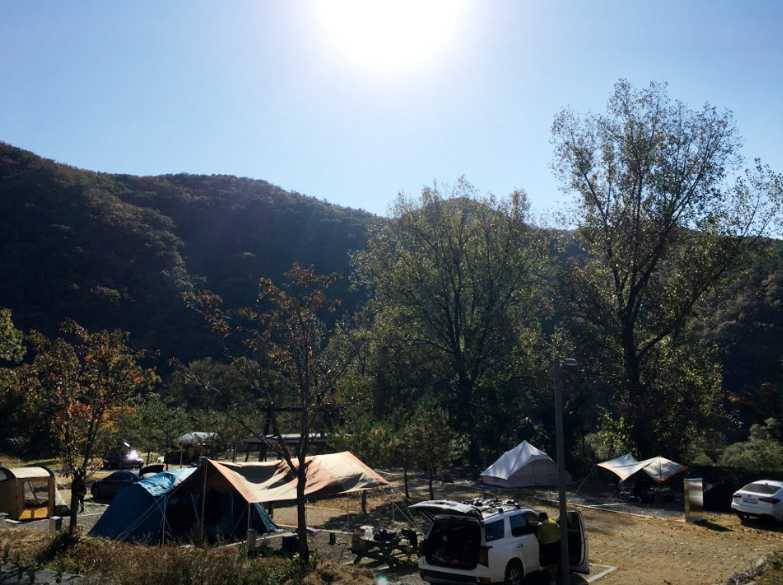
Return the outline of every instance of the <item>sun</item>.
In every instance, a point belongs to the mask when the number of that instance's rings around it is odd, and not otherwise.
[[[442,58],[454,47],[460,23],[464,14],[464,0],[319,0],[316,4],[316,17],[331,47],[345,58],[358,65],[380,72],[416,69],[432,65]]]

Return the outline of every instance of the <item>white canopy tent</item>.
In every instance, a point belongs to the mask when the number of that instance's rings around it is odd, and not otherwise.
[[[483,484],[503,487],[532,487],[557,485],[558,477],[557,464],[544,452],[524,440],[523,442],[502,455],[480,475],[480,480]],[[566,481],[570,481],[570,476],[566,473]]]
[[[598,466],[608,470],[616,475],[623,481],[643,470],[649,477],[658,483],[663,483],[667,481],[678,474],[687,470],[686,466],[660,456],[654,457],[643,461],[639,461],[629,453],[624,455],[598,464]]]
[[[644,472],[658,483],[663,483],[675,476],[688,470],[686,466],[663,457],[658,456],[644,461],[645,465]]]

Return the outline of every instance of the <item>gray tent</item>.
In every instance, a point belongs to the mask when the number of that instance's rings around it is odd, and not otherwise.
[[[558,473],[557,464],[544,452],[524,440],[523,442],[502,455],[480,475],[480,481],[487,485],[512,488],[517,487],[532,487],[555,486],[558,482]],[[570,481],[570,476],[566,473],[566,481]]]

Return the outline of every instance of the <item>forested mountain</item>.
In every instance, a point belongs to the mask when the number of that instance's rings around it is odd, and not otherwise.
[[[259,275],[277,279],[295,261],[314,265],[318,271],[347,274],[350,251],[365,246],[371,214],[330,204],[259,181],[228,176],[171,175],[147,177],[90,172],[57,163],[0,142],[0,307],[12,308],[16,323],[24,329],[35,328],[51,334],[62,319],[71,318],[91,329],[118,328],[130,331],[134,343],[159,351],[161,363],[174,356],[184,361],[210,354],[213,341],[200,318],[187,309],[182,296],[196,288],[207,288],[220,294],[229,306],[249,305],[255,299]],[[347,280],[337,287],[351,309]]]
[[[157,366],[165,372],[169,358],[175,357],[186,363],[201,357],[220,357],[220,351],[202,316],[188,308],[184,298],[194,290],[207,289],[220,294],[229,308],[253,304],[261,275],[278,281],[293,261],[314,265],[319,273],[336,272],[344,276],[333,289],[348,314],[364,300],[349,284],[350,252],[366,249],[370,225],[379,219],[366,212],[336,206],[259,181],[228,176],[171,175],[147,177],[90,172],[50,161],[10,145],[0,143],[0,307],[11,308],[16,326],[53,334],[61,321],[70,317],[89,329],[117,328],[130,331],[132,344],[158,352]],[[742,277],[701,305],[696,324],[699,337],[717,346],[724,385],[740,437],[752,423],[783,414],[779,390],[783,376],[783,252],[775,242],[757,255]],[[570,234],[562,234],[560,251],[549,250],[550,262],[558,263],[585,255]],[[543,325],[551,332],[563,318],[555,306]]]

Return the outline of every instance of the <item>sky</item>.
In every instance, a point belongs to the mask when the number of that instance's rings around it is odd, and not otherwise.
[[[338,204],[385,214],[398,192],[415,193],[435,180],[448,183],[463,175],[481,191],[504,195],[520,187],[528,192],[534,213],[546,216],[568,201],[552,173],[551,123],[555,114],[565,106],[580,112],[603,110],[616,79],[626,78],[636,85],[665,80],[672,96],[697,107],[706,102],[734,111],[747,159],[758,157],[783,172],[783,2],[699,0],[658,1],[394,0],[273,0],[217,2],[196,0],[73,1],[0,1],[0,140],[50,158],[86,169],[149,175],[175,172],[232,174],[260,179]]]

